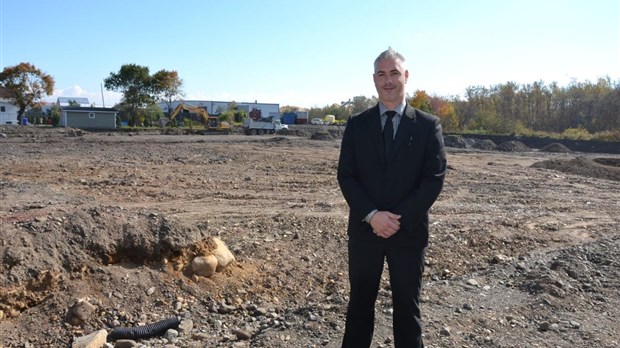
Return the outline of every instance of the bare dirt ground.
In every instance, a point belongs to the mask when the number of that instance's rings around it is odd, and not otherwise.
[[[346,218],[348,209],[335,179],[340,140],[337,135],[316,140],[299,132],[283,136],[120,134],[80,132],[30,127],[0,127],[0,347],[70,347],[75,338],[100,330],[150,324],[176,315],[184,325],[161,336],[125,344],[146,347],[338,347],[342,335],[347,298]],[[557,152],[506,152],[448,148],[449,169],[444,190],[431,211],[431,234],[422,300],[426,345],[432,347],[620,347],[620,155]],[[237,260],[223,271],[208,278],[193,276],[187,263],[207,247],[207,238],[219,236],[233,252]],[[384,277],[378,299],[374,347],[392,347],[390,285]]]

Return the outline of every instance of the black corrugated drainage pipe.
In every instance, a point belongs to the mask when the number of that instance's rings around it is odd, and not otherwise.
[[[179,319],[176,316],[169,318],[147,325],[134,327],[115,327],[108,336],[108,340],[127,339],[144,339],[162,335],[169,329],[178,327],[180,323]]]

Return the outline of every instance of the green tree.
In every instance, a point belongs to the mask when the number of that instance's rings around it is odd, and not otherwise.
[[[422,90],[415,90],[414,95],[409,102],[409,103],[412,107],[417,108],[423,111],[428,112],[432,112],[432,109],[430,103],[430,98],[426,92]]]
[[[168,110],[172,110],[172,104],[174,100],[182,98],[184,94],[182,90],[183,82],[179,77],[177,71],[168,71],[163,69],[152,75],[152,81],[153,91],[155,95],[155,99],[165,102],[168,106]]]
[[[47,110],[47,117],[49,117],[52,121],[52,125],[57,126],[58,126],[60,121],[61,109],[59,105],[55,104],[53,104],[50,109]]]
[[[349,114],[356,114],[361,112],[369,108],[370,108],[378,103],[378,99],[375,97],[368,98],[364,96],[356,96],[345,103],[350,105]]]
[[[7,67],[0,74],[0,85],[6,89],[6,95],[18,108],[18,113],[17,117],[19,123],[21,119],[27,108],[37,106],[43,96],[48,96],[53,94],[55,81],[52,76],[46,74],[31,64],[22,62],[18,65]]]
[[[157,95],[152,78],[149,74],[149,68],[134,64],[122,65],[118,73],[110,73],[110,76],[104,80],[104,84],[107,90],[117,91],[123,93],[123,104],[127,104],[128,107],[129,119],[133,120],[134,125],[138,123],[137,121],[139,117],[138,110],[154,103]]]

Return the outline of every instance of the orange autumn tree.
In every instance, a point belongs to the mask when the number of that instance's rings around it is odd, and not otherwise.
[[[419,109],[423,111],[431,113],[433,112],[431,106],[430,102],[430,98],[427,93],[423,90],[416,90],[413,96],[410,100],[408,104],[415,108]]]
[[[0,86],[5,89],[5,96],[18,107],[18,112],[17,117],[19,123],[21,119],[27,108],[38,106],[40,101],[44,96],[48,96],[53,94],[55,81],[53,77],[43,72],[30,63],[23,62],[17,65],[6,67],[0,74]]]
[[[456,131],[459,127],[459,121],[454,106],[448,101],[436,96],[431,97],[423,90],[416,90],[412,98],[410,100],[408,104],[423,111],[431,113],[439,117],[444,131]]]
[[[433,96],[430,100],[430,105],[433,113],[440,118],[443,130],[449,132],[453,132],[458,130],[460,126],[458,118],[454,107],[452,103],[440,97]]]

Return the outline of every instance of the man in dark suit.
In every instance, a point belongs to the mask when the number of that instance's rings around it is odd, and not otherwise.
[[[337,174],[339,185],[350,209],[348,227],[348,237],[350,296],[346,320],[346,326],[342,347],[370,347],[374,326],[374,308],[385,259],[388,265],[393,304],[393,319],[394,341],[396,347],[423,347],[419,300],[424,262],[424,255],[428,242],[428,211],[441,192],[447,164],[441,126],[437,117],[407,105],[405,99],[405,87],[409,74],[402,55],[389,48],[375,60],[373,78],[379,97],[379,104],[349,119],[343,136]]]

